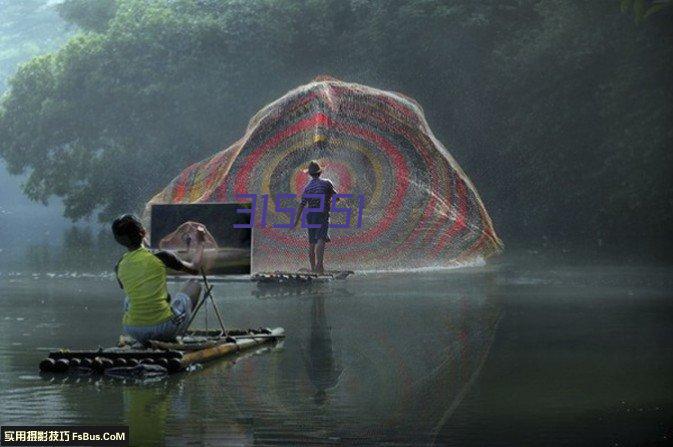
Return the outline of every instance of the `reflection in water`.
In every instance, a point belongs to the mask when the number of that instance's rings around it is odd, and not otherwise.
[[[214,440],[213,445],[253,445],[252,418],[246,418],[232,399],[228,389],[228,376],[235,361],[225,360],[185,373],[181,373],[163,380],[137,381],[128,381],[123,383],[123,389],[126,418],[130,426],[130,435],[133,445],[143,446],[164,445],[182,445],[185,439]],[[258,355],[264,355],[279,349],[281,343],[273,347],[262,347],[258,350],[238,357],[236,362],[244,362]],[[106,381],[110,383],[120,385],[120,381]]]
[[[463,272],[357,276],[347,281],[306,288],[295,294],[279,289],[258,296],[255,285],[245,282],[218,284],[214,293],[227,323],[233,327],[283,326],[288,334],[283,344],[231,361],[215,361],[200,369],[153,383],[96,381],[88,377],[46,380],[37,376],[37,365],[47,351],[62,347],[81,349],[115,344],[120,328],[120,295],[113,279],[71,279],[0,278],[0,424],[130,424],[132,446],[235,445],[577,445],[653,445],[670,441],[671,401],[671,320],[671,269],[549,269],[535,271]]]
[[[312,300],[310,319],[311,326],[307,352],[303,352],[304,362],[309,378],[316,389],[315,396],[315,402],[318,404],[324,404],[327,397],[327,391],[337,386],[343,370],[339,364],[339,362],[334,353],[332,342],[331,329],[328,323],[325,313],[325,297],[321,294],[317,294]]]
[[[261,375],[245,374],[240,370],[232,371],[232,382],[246,384],[233,390],[241,408],[263,408],[261,420],[258,413],[254,433],[256,441],[263,443],[281,439],[295,439],[297,443],[345,443],[376,442],[431,444],[436,432],[468,390],[488,352],[500,313],[500,305],[491,297],[492,279],[488,274],[464,281],[458,278],[423,278],[424,289],[396,277],[356,278],[336,288],[332,284],[310,289],[310,294],[297,296],[283,295],[272,301],[288,311],[286,328],[292,328],[283,354],[275,365],[257,369]],[[297,365],[303,366],[304,372],[297,371]]]
[[[130,428],[129,436],[136,445],[157,445],[162,442],[166,426],[166,421],[169,413],[171,394],[167,392],[165,386],[149,386],[138,385],[134,386],[124,386],[123,391],[126,418],[129,422]]]
[[[403,275],[356,277],[342,283],[311,287],[302,294],[281,294],[271,299],[252,298],[254,283],[226,283],[214,290],[228,324],[239,327],[284,326],[288,335],[283,345],[261,350],[261,354],[207,364],[200,370],[181,374],[156,383],[105,381],[75,385],[68,382],[41,382],[40,392],[21,392],[21,383],[15,380],[1,391],[0,397],[20,393],[24,404],[17,415],[22,422],[63,423],[129,423],[133,445],[183,445],[189,441],[207,445],[298,444],[342,444],[374,443],[430,445],[438,428],[464,396],[489,349],[501,308],[491,296],[492,278],[487,274],[465,278],[459,276],[415,275],[413,281]],[[92,285],[75,284],[75,292],[67,287],[31,313],[37,321],[83,321],[82,325],[59,325],[45,329],[42,339],[27,338],[32,345],[0,354],[16,363],[12,378],[34,370],[43,353],[35,350],[37,346],[89,348],[98,344],[113,343],[120,329],[108,316],[118,310],[117,290],[111,282]],[[5,326],[11,344],[22,330]],[[8,301],[7,314],[16,311],[11,301],[21,302],[24,296],[16,296]],[[35,352],[34,359],[21,357],[26,350]],[[10,416],[1,409],[3,422]],[[35,289],[27,288],[26,294],[36,293]]]

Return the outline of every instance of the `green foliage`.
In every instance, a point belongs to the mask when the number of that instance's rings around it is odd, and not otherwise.
[[[116,0],[66,0],[57,5],[57,10],[61,17],[68,22],[78,25],[83,29],[98,32],[103,32],[107,27],[110,20],[114,17],[117,8],[117,4]]]
[[[651,2],[622,2],[649,19],[638,26],[612,2],[569,2],[562,0],[294,0],[127,0],[92,2],[69,0],[60,13],[86,30],[73,38],[57,52],[31,60],[16,73],[0,110],[0,154],[13,172],[30,172],[24,191],[33,199],[44,202],[52,195],[63,197],[68,218],[77,219],[97,213],[103,221],[122,211],[136,210],[184,167],[238,140],[250,116],[266,103],[320,73],[398,91],[416,98],[425,108],[431,125],[474,181],[506,242],[533,237],[553,241],[597,241],[606,246],[625,243],[626,235],[651,242],[660,253],[672,248],[664,228],[673,224],[671,144],[671,67],[673,39],[669,10]]]
[[[65,41],[68,36],[65,25],[61,23],[55,10],[47,5],[47,0],[0,0],[0,95],[5,89],[5,80],[13,74],[18,63],[34,56],[56,49]],[[25,20],[25,17],[30,17],[30,20]]]
[[[636,22],[636,23],[640,23],[649,16],[673,5],[673,0],[620,0],[620,5],[622,12],[626,12],[632,8]]]

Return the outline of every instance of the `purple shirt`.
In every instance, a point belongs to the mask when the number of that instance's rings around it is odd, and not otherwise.
[[[320,198],[310,198],[304,197],[308,194],[319,194],[324,196],[324,211],[326,212],[330,210],[331,199],[332,195],[336,193],[334,186],[329,179],[323,179],[319,178],[313,178],[307,185],[303,191],[301,205],[312,208],[320,208]]]

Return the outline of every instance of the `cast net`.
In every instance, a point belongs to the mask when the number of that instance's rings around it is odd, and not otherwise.
[[[311,159],[318,160],[323,168],[323,178],[331,179],[339,193],[354,195],[338,203],[340,208],[352,209],[349,223],[345,212],[332,212],[331,224],[348,228],[331,228],[325,258],[325,268],[339,270],[390,270],[429,267],[448,267],[484,259],[501,250],[502,244],[496,235],[490,218],[474,186],[446,149],[433,135],[418,104],[406,96],[357,84],[328,79],[320,79],[293,90],[261,110],[251,119],[243,137],[231,146],[207,159],[188,167],[148,203],[217,203],[250,202],[252,198],[240,199],[242,194],[257,194],[252,246],[252,271],[295,270],[307,266],[307,230],[273,227],[290,222],[288,214],[280,211],[280,207],[297,207],[298,199],[286,198],[276,200],[278,194],[301,194],[309,179],[303,169]],[[268,206],[264,206],[263,195],[268,195]]]

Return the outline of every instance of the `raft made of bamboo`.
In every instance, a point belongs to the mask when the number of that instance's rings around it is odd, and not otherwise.
[[[48,373],[79,373],[83,371],[94,373],[102,373],[111,368],[135,367],[139,365],[157,365],[165,368],[169,374],[181,371],[193,364],[206,362],[253,348],[260,345],[277,341],[285,337],[283,328],[266,329],[262,328],[255,330],[233,330],[225,335],[211,331],[191,331],[184,337],[175,342],[150,341],[150,348],[137,349],[131,346],[109,348],[92,351],[82,350],[62,350],[51,352],[48,357],[42,360],[39,365],[40,372]]]
[[[341,280],[345,279],[349,276],[355,273],[352,271],[348,270],[346,271],[327,271],[322,274],[301,271],[297,272],[286,272],[282,271],[266,272],[259,272],[252,275],[251,280],[261,285],[272,284],[279,284],[296,285],[315,283],[326,282],[334,280]]]

